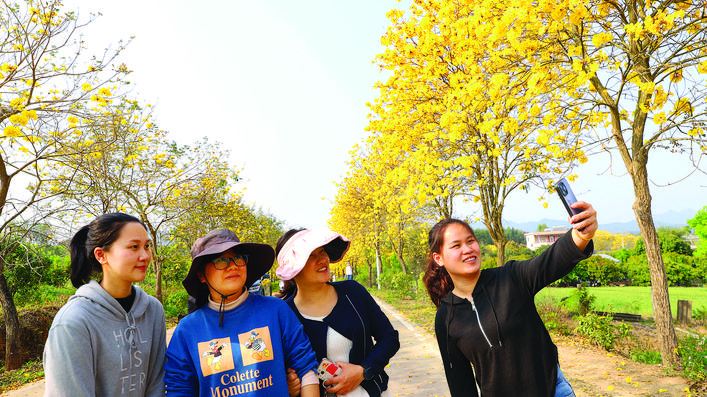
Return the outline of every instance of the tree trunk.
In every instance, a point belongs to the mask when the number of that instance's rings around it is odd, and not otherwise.
[[[487,220],[485,223],[492,239],[497,249],[497,267],[503,266],[505,262],[505,246],[507,245],[508,241],[505,235],[501,219],[500,213],[492,212],[491,216]]]
[[[5,359],[5,371],[14,370],[20,368],[22,364],[21,358],[20,333],[20,325],[18,315],[12,294],[10,292],[4,274],[0,272],[0,301],[2,304],[6,326]]]
[[[366,254],[366,262],[368,267],[369,281],[368,286],[371,287],[373,286],[373,268],[372,263],[368,260],[368,256]]]
[[[644,241],[647,259],[650,268],[652,298],[654,317],[659,339],[659,346],[663,363],[674,365],[680,364],[677,352],[677,338],[673,321],[670,304],[667,277],[661,251],[658,237],[652,216],[651,204],[652,200],[649,190],[647,171],[644,163],[643,167],[635,167],[632,175],[634,186],[635,200],[633,208],[640,231]]]
[[[163,260],[159,257],[154,260],[155,264],[154,266],[155,272],[155,297],[161,302],[163,302],[162,289],[162,264]]]
[[[403,249],[403,245],[402,241],[399,245],[396,245],[393,239],[391,237],[390,242],[392,247],[396,254],[396,256],[401,266],[403,274],[407,274],[407,269],[405,261],[402,254]]]
[[[374,243],[374,244],[376,256],[376,279],[377,289],[380,290],[380,281],[381,265],[381,261],[380,246],[378,242]]]

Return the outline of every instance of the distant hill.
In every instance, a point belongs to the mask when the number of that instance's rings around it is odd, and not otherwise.
[[[654,221],[657,227],[663,226],[680,227],[687,225],[687,220],[693,218],[698,211],[690,209],[679,211],[670,211],[660,214],[654,214]],[[524,222],[520,223],[504,219],[503,222],[504,227],[511,227],[526,232],[532,232],[536,231],[539,224],[544,224],[548,227],[559,226],[569,226],[566,220],[556,220],[544,218],[537,221]],[[610,220],[599,218],[599,229],[611,233],[625,233],[640,234],[638,226],[635,220],[628,222],[610,222]],[[473,225],[474,228],[484,228],[483,224],[479,222]]]

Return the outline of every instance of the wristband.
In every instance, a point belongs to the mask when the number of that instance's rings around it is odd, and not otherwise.
[[[588,239],[583,237],[578,233],[576,229],[573,229],[573,231],[575,235],[576,236],[580,239],[586,241],[591,241],[591,238]]]

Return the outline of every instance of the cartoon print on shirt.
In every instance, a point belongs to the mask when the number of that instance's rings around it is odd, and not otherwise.
[[[244,346],[248,349],[252,349],[253,351],[252,357],[259,361],[264,357],[270,356],[270,352],[264,341],[259,336],[256,332],[252,331],[248,341]]]
[[[261,328],[257,328],[245,333],[239,334],[239,339],[240,343],[243,347],[240,349],[243,362],[243,366],[265,361],[273,360],[273,355],[271,349],[272,344],[269,329],[268,327],[263,327]]]
[[[221,350],[228,346],[224,343],[220,345],[215,341],[210,341],[209,346],[210,350],[202,353],[202,357],[207,357],[207,363],[211,366],[217,370],[219,370],[221,365],[221,361],[222,355]]]
[[[206,376],[230,370],[235,368],[234,364],[232,348],[230,338],[227,337],[198,343],[198,348],[203,376]]]

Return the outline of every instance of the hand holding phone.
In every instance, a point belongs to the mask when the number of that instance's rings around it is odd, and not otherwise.
[[[556,185],[555,183],[555,188],[559,195],[561,200],[569,215],[571,217],[580,213],[583,211],[583,208],[572,208],[571,204],[575,203],[577,200],[566,178],[562,178]],[[579,231],[584,231],[584,228],[580,228]]]
[[[338,375],[343,371],[340,367],[328,359],[326,358],[322,358],[321,362],[318,367],[317,373],[319,378],[323,381],[330,379],[336,375]]]

